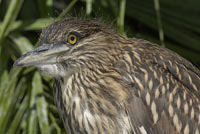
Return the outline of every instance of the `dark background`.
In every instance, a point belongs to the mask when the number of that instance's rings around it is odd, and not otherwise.
[[[53,102],[52,93],[52,79],[46,76],[41,76],[37,70],[32,67],[23,69],[18,67],[12,67],[13,62],[24,53],[31,50],[39,45],[38,39],[41,29],[58,19],[66,17],[91,18],[97,18],[116,29],[122,34],[129,37],[133,37],[142,38],[158,44],[177,52],[182,56],[189,60],[198,67],[200,66],[200,0],[124,0],[0,0],[0,134],[8,133],[9,134],[29,134],[66,133],[64,129],[56,108]]]

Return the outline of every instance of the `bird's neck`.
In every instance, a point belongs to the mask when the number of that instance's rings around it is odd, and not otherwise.
[[[76,121],[84,120],[84,117],[88,117],[93,118],[92,113],[96,113],[98,117],[111,115],[114,116],[119,114],[119,109],[124,105],[117,102],[123,102],[127,96],[127,91],[123,90],[125,85],[121,85],[120,76],[117,72],[105,68],[86,68],[74,73],[67,78],[60,78],[56,79],[55,84],[54,93],[55,101],[62,115],[69,118],[68,119],[73,117]],[[66,120],[63,118],[64,122]]]
[[[58,78],[56,78],[56,82],[60,85],[55,89],[60,91],[62,95],[63,96],[61,97],[66,99],[66,103],[65,105],[67,109],[69,108],[70,104],[77,100],[74,100],[80,98],[82,102],[83,101],[90,99],[102,99],[106,100],[106,98],[113,99],[117,98],[115,99],[124,98],[126,94],[127,93],[123,92],[121,94],[121,89],[124,85],[121,84],[121,78],[120,74],[116,71],[115,70],[111,70],[108,66],[100,66],[102,67],[83,68],[77,71],[66,77]]]

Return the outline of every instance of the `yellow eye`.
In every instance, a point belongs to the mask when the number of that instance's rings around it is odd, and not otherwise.
[[[72,45],[76,44],[77,40],[77,36],[74,34],[69,34],[67,39],[68,43],[72,44]]]

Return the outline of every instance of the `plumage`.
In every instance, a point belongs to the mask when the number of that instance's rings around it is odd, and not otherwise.
[[[95,20],[64,19],[56,22],[44,29],[41,34],[40,39],[41,46],[32,52],[30,52],[15,62],[15,65],[24,66],[36,66],[44,73],[51,75],[55,81],[53,91],[54,98],[61,117],[68,133],[77,134],[92,134],[96,133],[115,134],[177,134],[181,133],[186,134],[199,134],[200,130],[200,75],[200,71],[188,61],[177,54],[167,49],[147,41],[140,39],[132,38],[128,38],[119,34],[111,28]],[[74,34],[77,39],[76,44],[71,45],[67,38],[70,34]]]

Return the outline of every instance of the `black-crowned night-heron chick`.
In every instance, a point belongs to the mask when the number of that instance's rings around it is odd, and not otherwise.
[[[119,34],[110,28],[95,20],[65,19],[54,23],[43,30],[40,37],[40,46],[31,52],[28,52],[14,63],[18,66],[35,66],[44,73],[52,76],[55,80],[53,93],[58,109],[68,133],[77,134],[170,134],[200,134],[200,71],[189,62],[177,54],[165,48],[141,39],[132,38],[128,38]]]

